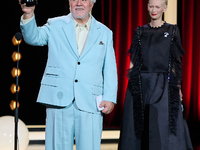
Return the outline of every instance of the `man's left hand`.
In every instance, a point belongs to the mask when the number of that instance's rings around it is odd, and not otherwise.
[[[114,103],[112,102],[106,101],[102,101],[100,105],[99,106],[100,108],[103,107],[105,108],[101,111],[103,112],[101,113],[110,114],[114,108]]]

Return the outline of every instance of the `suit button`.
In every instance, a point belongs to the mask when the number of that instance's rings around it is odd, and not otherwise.
[[[75,82],[77,83],[78,81],[76,78]]]
[[[78,62],[78,65],[80,65],[80,62]]]

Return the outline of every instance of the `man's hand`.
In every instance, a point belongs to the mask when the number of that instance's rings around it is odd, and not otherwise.
[[[21,0],[19,0],[19,3],[21,6],[22,11],[24,12],[23,19],[31,19],[29,18],[33,17],[34,12],[35,8],[35,6],[27,7],[26,4],[27,3],[21,4]]]
[[[114,103],[107,101],[102,101],[100,105],[99,106],[100,108],[103,107],[105,108],[101,111],[106,114],[110,114],[114,108]]]

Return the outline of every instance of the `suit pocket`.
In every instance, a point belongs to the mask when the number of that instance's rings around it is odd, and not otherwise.
[[[58,78],[60,74],[60,68],[59,67],[47,66],[46,71],[45,69],[45,74],[43,74],[47,77],[56,78]]]
[[[59,86],[58,85],[60,72],[60,68],[57,67],[47,66],[45,70],[44,76],[43,77],[41,83],[43,85],[55,87]]]
[[[100,95],[103,95],[103,86],[94,85],[93,87],[92,94],[94,95],[98,95],[96,96]]]
[[[99,51],[99,56],[102,58],[100,59],[104,59],[105,55],[106,49],[105,45],[99,45],[98,47]]]
[[[41,84],[42,85],[48,86],[57,87],[58,85],[58,78],[53,78],[45,77],[45,75],[42,79]]]

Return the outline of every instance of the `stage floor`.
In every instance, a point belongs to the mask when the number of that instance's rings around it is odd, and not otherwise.
[[[29,131],[29,144],[26,150],[45,150],[44,139],[45,141],[45,134],[44,129],[45,131],[45,126],[43,125],[40,125],[36,126],[27,126],[27,127]],[[102,139],[101,150],[117,150],[119,137],[120,133],[120,131],[118,130],[103,130],[102,135]],[[194,135],[192,133],[192,137],[195,147],[194,145],[194,150],[200,150],[199,135],[200,134]],[[74,146],[74,150],[75,150],[75,144]],[[199,134],[199,131],[198,132]]]
[[[118,144],[102,144],[101,146],[101,150],[117,150],[117,148]],[[26,150],[45,150],[45,146],[43,145],[38,145],[32,144],[34,145],[29,145]],[[75,148],[75,145],[73,150],[77,150]]]
[[[26,150],[45,150],[44,139],[45,141],[45,134],[44,129],[45,131],[45,126],[43,125],[28,125],[27,127],[29,131],[29,144]],[[102,135],[102,139],[101,150],[117,150],[118,144],[117,145],[118,141],[120,132],[119,130],[103,130]],[[74,150],[75,150],[75,144],[74,146]]]

